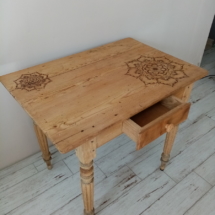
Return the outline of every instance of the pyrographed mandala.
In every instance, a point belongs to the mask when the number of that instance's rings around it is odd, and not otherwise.
[[[27,74],[22,74],[19,79],[18,79],[14,81],[16,84],[16,89],[24,89],[28,91],[37,90],[43,89],[51,81],[48,77],[48,75],[39,73],[37,72],[33,72],[35,73]]]
[[[163,84],[173,86],[177,83],[179,79],[180,79],[188,77],[185,73],[183,69],[184,64],[181,64],[174,62],[170,60],[165,57],[144,57],[142,56],[137,59],[127,62],[126,63],[128,67],[128,70],[126,74],[139,79],[146,85],[153,84]]]

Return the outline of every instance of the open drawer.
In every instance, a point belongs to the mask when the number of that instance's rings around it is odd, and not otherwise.
[[[123,122],[123,132],[128,135],[131,139],[137,143],[137,150],[142,148],[160,136],[168,131],[170,131],[172,127],[179,124],[187,119],[190,107],[190,103],[184,103],[179,99],[173,96],[171,96],[150,107],[141,112],[127,120]]]

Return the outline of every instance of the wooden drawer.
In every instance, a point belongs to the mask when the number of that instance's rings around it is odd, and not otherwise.
[[[190,107],[190,103],[184,103],[179,99],[173,96],[171,96],[141,112],[127,120],[123,124],[123,132],[128,135],[131,139],[137,143],[137,150],[142,148],[160,136],[168,131],[170,131],[173,126],[179,124],[187,119]]]

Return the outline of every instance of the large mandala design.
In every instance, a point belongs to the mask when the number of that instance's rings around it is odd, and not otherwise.
[[[24,89],[28,91],[37,90],[41,90],[39,89],[45,88],[46,84],[47,84],[52,81],[48,78],[48,75],[39,73],[37,72],[33,72],[35,73],[27,74],[22,74],[20,78],[14,81],[16,84],[16,89]]]
[[[182,79],[183,78],[188,77],[183,70],[183,64],[176,63],[170,60],[165,57],[145,57],[141,56],[140,58],[127,62],[126,63],[128,67],[128,70],[126,74],[139,79],[146,85],[153,84],[163,84],[173,86],[178,82],[178,79]]]

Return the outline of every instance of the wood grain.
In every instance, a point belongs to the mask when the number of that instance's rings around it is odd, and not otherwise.
[[[77,160],[77,156],[73,155],[71,156],[70,156],[64,159],[64,162],[71,171],[74,174],[78,173],[80,170],[80,164],[78,158]],[[99,181],[103,179],[106,177],[104,173],[99,169],[95,163],[94,164],[94,170],[95,174],[94,175],[94,179],[95,183],[101,182]]]
[[[189,85],[207,74],[205,70],[189,64],[130,38],[128,38],[80,53],[10,74],[1,77],[1,82],[21,105],[41,129],[54,144],[61,153],[66,153],[98,135],[99,133],[107,128],[123,121],[163,99],[169,96],[178,90]],[[163,63],[171,64],[171,68],[177,67],[181,74],[176,72],[176,79],[168,79],[175,82],[171,85],[165,80],[157,80],[155,84],[150,84],[142,79],[138,79],[126,74],[133,71],[132,66],[136,59],[144,60],[148,59],[155,60],[163,59]],[[33,80],[33,83],[37,83],[37,78],[33,78],[37,73],[41,74],[39,80],[44,82],[38,90],[31,90],[19,89],[15,81],[23,78],[26,80]],[[48,77],[51,81],[45,82]],[[152,69],[158,69],[153,67]]]
[[[164,170],[170,158],[170,154],[173,147],[174,142],[178,131],[179,125],[177,125],[172,123],[166,126],[167,130],[166,139],[164,145],[163,152],[161,156],[161,163],[160,170]],[[193,82],[192,84],[185,87],[180,90],[180,95],[177,95],[176,98],[178,97],[183,102],[187,102],[190,98],[191,90],[192,92]],[[176,106],[179,101],[172,99],[167,103],[168,107],[170,105]],[[175,98],[175,95],[174,97],[171,98]],[[187,116],[188,118],[188,113]]]
[[[51,158],[52,160],[51,155],[49,151],[48,142],[46,137],[40,128],[34,123],[34,125],[35,133],[36,133],[40,148],[42,152],[43,159],[46,163],[47,167],[49,170],[52,169]]]
[[[137,150],[142,148],[160,136],[168,131],[170,127],[176,126],[180,123],[187,119],[190,106],[189,103],[184,104],[179,101],[172,98],[170,98],[156,104],[136,115],[123,123],[123,132],[127,134],[131,139],[137,143]]]
[[[171,110],[167,113],[156,119],[150,123],[146,126],[141,129],[140,141],[140,145],[136,147],[138,149],[149,143],[154,140],[161,135],[165,133],[166,133],[167,130],[166,125],[171,124],[172,124],[175,126],[184,121],[187,119],[190,107],[190,105],[188,102],[187,104],[183,104]]]
[[[116,137],[122,134],[122,122],[118,122],[120,123],[117,123],[108,127],[99,133],[97,137],[97,148],[105,144]]]
[[[94,215],[94,173],[93,160],[96,156],[96,148],[97,144],[96,141],[96,137],[88,142],[80,146],[76,149],[76,154],[80,162],[80,173],[81,181],[82,195],[84,203],[84,214],[87,215]]]
[[[161,104],[161,102],[159,102],[143,111],[139,113],[132,117],[131,118],[132,122],[133,121],[137,124],[142,127],[148,124],[154,120],[160,117],[168,112],[169,110],[168,108]]]
[[[191,93],[193,87],[193,83],[189,85],[183,88],[182,88],[174,94],[175,96],[179,98],[183,101],[185,102],[189,101]]]
[[[168,162],[170,157],[170,153],[172,149],[174,143],[178,130],[178,126],[174,126],[173,130],[172,128],[169,132],[167,132],[164,146],[162,155],[161,156],[161,164],[160,169],[163,171],[165,169],[166,165]]]
[[[193,121],[189,121],[183,125],[183,128],[179,130],[171,155],[172,159],[170,161],[166,171],[173,165],[172,169],[179,170],[182,180],[175,180],[178,184],[175,186],[171,178],[165,179],[165,172],[160,172],[159,167],[160,163],[159,159],[162,148],[162,143],[164,139],[164,134],[159,138],[139,151],[135,151],[135,144],[125,135],[121,135],[96,150],[98,155],[95,159],[99,166],[95,165],[95,202],[96,214],[111,214],[117,212],[130,215],[151,214],[161,213],[165,214],[214,215],[214,189],[208,192],[208,182],[213,185],[214,155],[213,149],[214,145],[213,137],[215,122],[213,119],[214,115],[213,91],[211,87],[212,81],[208,86],[210,90],[207,89],[206,79],[202,79],[197,83],[198,87],[194,88],[194,96],[196,101],[194,111],[197,117]],[[54,166],[52,171],[45,170],[40,152],[0,171],[0,180],[3,190],[0,190],[1,206],[0,214],[17,215],[36,215],[40,214],[47,215],[64,215],[75,214],[79,215],[83,213],[83,204],[80,187],[76,185],[79,181],[78,159],[73,153],[68,157],[58,154],[53,146],[49,148],[51,155],[52,153]],[[104,140],[112,135],[108,132],[104,132]],[[68,172],[67,167],[63,164],[62,159],[74,174]],[[39,169],[44,170],[34,174],[35,169],[34,165]],[[168,182],[173,183],[173,187],[164,185]],[[192,171],[193,176],[186,175]],[[100,171],[107,173],[107,177]],[[202,180],[199,175],[204,179]]]

